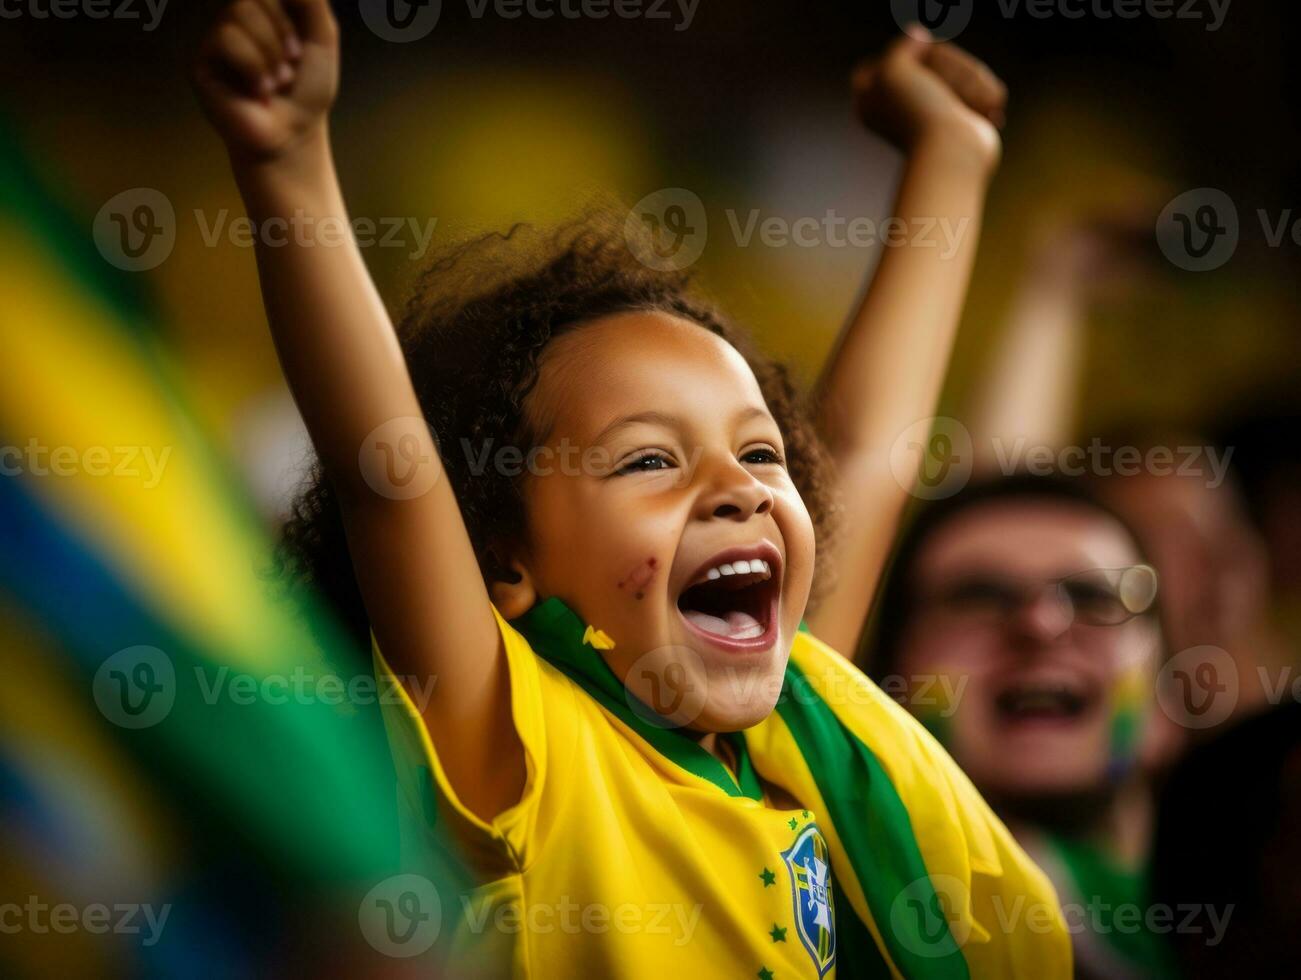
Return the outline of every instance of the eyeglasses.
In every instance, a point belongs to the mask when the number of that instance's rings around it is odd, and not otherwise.
[[[1158,590],[1157,573],[1151,566],[1142,564],[1118,569],[1089,569],[1059,578],[1034,581],[1018,580],[989,573],[967,575],[919,599],[917,605],[931,611],[973,623],[1002,623],[1046,594],[1052,594],[1069,622],[1097,626],[1113,626],[1122,624],[1154,608]]]

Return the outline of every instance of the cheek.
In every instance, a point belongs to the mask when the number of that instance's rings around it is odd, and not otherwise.
[[[628,524],[614,521],[605,513],[598,494],[588,499],[564,475],[539,477],[532,488],[529,511],[530,552],[534,562],[532,568],[539,591],[544,595],[560,597],[585,618],[596,617],[602,629],[610,613],[609,606],[600,600],[605,593],[618,595],[617,583],[633,577],[633,554],[638,554],[643,562],[651,553],[631,543]]]
[[[910,674],[960,673],[974,677],[988,674],[993,668],[996,658],[996,643],[980,631],[966,626],[949,628],[938,622],[922,622],[913,624],[904,631],[900,648],[902,652],[898,662]]]
[[[816,544],[813,521],[802,499],[793,486],[785,488],[777,493],[773,517],[782,536],[786,558],[786,593],[806,601],[811,588],[816,558]]]
[[[664,505],[668,502],[606,492],[588,492],[589,487],[547,487],[532,515],[536,520],[533,540],[544,563],[538,570],[541,587],[567,600],[575,610],[608,631],[616,629],[624,635],[638,624],[643,611],[653,605],[648,600],[662,589],[682,530],[681,508]]]

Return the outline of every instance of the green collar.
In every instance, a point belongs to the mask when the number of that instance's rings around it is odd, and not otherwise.
[[[511,623],[528,641],[535,652],[572,679],[608,710],[631,728],[661,754],[679,766],[714,784],[731,796],[762,800],[762,790],[743,735],[739,732],[721,734],[736,754],[738,771],[735,778],[721,762],[681,729],[650,720],[659,716],[627,690],[598,651],[583,642],[585,625],[566,604],[557,598],[548,598]]]

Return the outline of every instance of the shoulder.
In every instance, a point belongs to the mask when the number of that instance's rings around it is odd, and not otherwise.
[[[967,931],[964,952],[968,959],[999,971],[1014,970],[1015,975],[1069,976],[1070,944],[1053,886],[1028,856],[941,744],[905,709],[847,659],[803,630],[793,643],[791,661],[836,716],[837,722],[872,753],[903,808],[925,865],[935,883],[946,883]],[[1008,919],[1022,915],[1020,928],[1008,928]]]
[[[535,653],[526,639],[493,608],[502,639],[509,676],[511,718],[524,752],[526,776],[520,799],[487,821],[466,808],[443,767],[442,756],[456,747],[435,744],[421,712],[428,701],[428,688],[439,680],[397,676],[372,636],[373,665],[381,696],[382,713],[401,790],[410,813],[419,814],[430,830],[436,821],[444,822],[455,837],[473,853],[499,852],[505,863],[494,871],[520,870],[535,850],[535,814],[544,793],[552,793],[551,785],[575,778],[571,760],[579,733],[592,719],[574,682]]]

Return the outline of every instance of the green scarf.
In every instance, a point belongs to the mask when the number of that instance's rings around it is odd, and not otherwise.
[[[833,893],[842,897],[835,905],[837,972],[845,980],[891,977],[890,969],[869,930],[845,898],[838,879],[850,874],[859,882],[893,963],[905,976],[965,980],[970,973],[929,877],[905,807],[876,756],[842,722],[792,661],[787,667],[777,710],[799,747],[848,857],[849,867],[833,867]],[[736,777],[688,733],[651,722],[654,712],[637,701],[640,711],[633,710],[634,699],[596,649],[583,643],[585,624],[560,599],[547,599],[512,623],[539,655],[565,674],[670,761],[711,782],[728,795],[759,800],[763,794],[744,732],[724,734],[738,761]],[[909,914],[899,915],[899,898],[907,891]],[[780,785],[779,774],[765,772],[769,779]]]
[[[1063,836],[1048,836],[1047,840],[1064,866],[1070,881],[1063,898],[1070,898],[1088,907],[1105,899],[1105,903],[1098,905],[1098,915],[1124,907],[1148,910],[1152,905],[1148,892],[1149,868],[1128,869],[1114,861],[1098,848],[1086,842]],[[1171,952],[1163,938],[1146,928],[1130,930],[1117,927],[1113,917],[1108,917],[1094,933],[1099,941],[1107,946],[1121,959],[1152,980],[1178,977]]]

